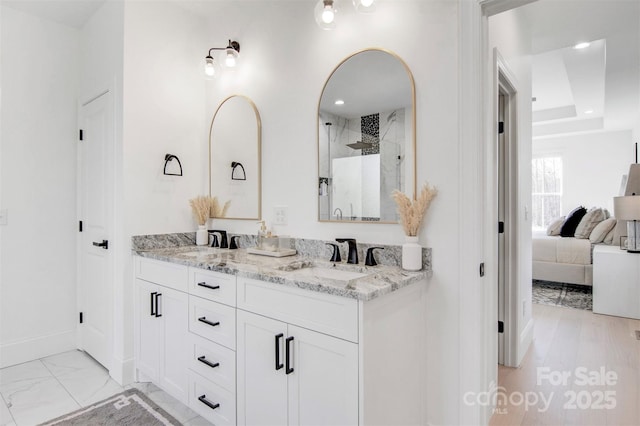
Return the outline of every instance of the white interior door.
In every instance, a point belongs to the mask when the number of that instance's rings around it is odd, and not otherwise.
[[[107,92],[81,106],[80,113],[81,140],[79,142],[79,218],[81,225],[79,256],[79,280],[78,284],[79,306],[83,321],[80,327],[80,339],[79,346],[109,370],[110,366],[109,348],[110,344],[110,318],[112,270],[112,251],[109,245],[113,212],[113,115],[111,111],[111,94]]]

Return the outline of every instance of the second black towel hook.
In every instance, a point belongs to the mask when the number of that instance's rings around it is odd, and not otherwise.
[[[164,175],[175,176],[183,176],[183,172],[181,163],[178,157],[172,154],[165,154],[165,161],[163,173]],[[173,160],[174,158],[178,163],[179,168],[180,172],[178,173],[167,173],[167,166],[169,162]]]

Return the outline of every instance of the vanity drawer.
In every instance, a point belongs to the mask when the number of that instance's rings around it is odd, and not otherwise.
[[[231,307],[194,296],[189,295],[189,331],[231,349],[235,349],[235,337],[236,333],[235,326],[235,308]]]
[[[236,302],[236,276],[217,272],[194,268],[189,268],[189,293],[203,298],[225,304],[231,306],[235,306]]]
[[[210,341],[192,333],[189,333],[190,350],[189,359],[189,368],[209,380],[231,392],[235,392],[236,383],[235,378],[236,356],[234,351]]]
[[[237,300],[238,308],[252,312],[357,343],[358,339],[358,300],[295,288],[242,277],[237,277],[237,284],[238,291]]]
[[[218,426],[236,424],[236,407],[235,394],[226,390],[193,372],[189,370],[188,374],[189,396],[189,407],[205,419]]]
[[[136,278],[168,287],[181,291],[187,292],[189,274],[186,266],[135,256],[135,272]]]

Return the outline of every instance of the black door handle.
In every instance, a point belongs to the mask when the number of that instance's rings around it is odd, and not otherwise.
[[[198,400],[208,406],[209,408],[214,409],[218,408],[220,405],[219,403],[213,404],[215,403],[212,403],[206,399],[206,395],[200,395],[202,396],[198,397]]]
[[[206,282],[200,282],[196,285],[203,287],[214,290],[220,288],[220,286],[211,286],[206,284]]]
[[[101,243],[93,241],[93,246],[100,247],[106,250],[108,249],[108,240],[102,240],[102,242]]]
[[[154,310],[154,303],[155,297],[157,294],[157,292],[153,292],[151,293],[150,294],[151,302],[150,311],[150,315],[152,316],[156,316],[156,312]]]
[[[278,370],[283,368],[285,366],[281,363],[280,356],[280,339],[285,336],[281,333],[275,336],[275,370]]]
[[[160,307],[159,299],[162,295],[162,293],[157,293],[155,297],[156,303],[156,308],[155,317],[162,317],[162,315],[163,314],[159,313]]]
[[[285,371],[287,375],[293,372],[294,372],[294,368],[290,367],[292,354],[291,355],[290,348],[290,344],[294,339],[294,337],[288,337],[285,342],[285,349],[286,349],[285,353],[286,361],[285,359],[286,367]]]
[[[210,361],[206,360],[206,358],[205,356],[201,356],[197,358],[197,360],[212,368],[215,368],[219,366],[219,363],[211,363]]]
[[[202,322],[210,326],[214,327],[219,325],[221,323],[219,322],[213,322],[206,320],[206,317],[202,317],[198,318],[198,321]]]

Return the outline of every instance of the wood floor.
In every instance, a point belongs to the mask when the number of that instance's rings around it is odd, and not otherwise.
[[[640,340],[636,340],[635,331],[640,329],[640,321],[610,316],[594,314],[590,311],[533,304],[534,325],[534,340],[521,366],[517,368],[499,367],[498,408],[491,420],[490,425],[640,425]],[[586,375],[589,379],[589,384],[583,384]],[[530,400],[530,407],[521,400]],[[565,374],[566,380],[561,379],[560,374]],[[544,401],[550,401],[546,410]],[[618,380],[612,378],[614,372]],[[579,367],[584,369],[576,372]]]

